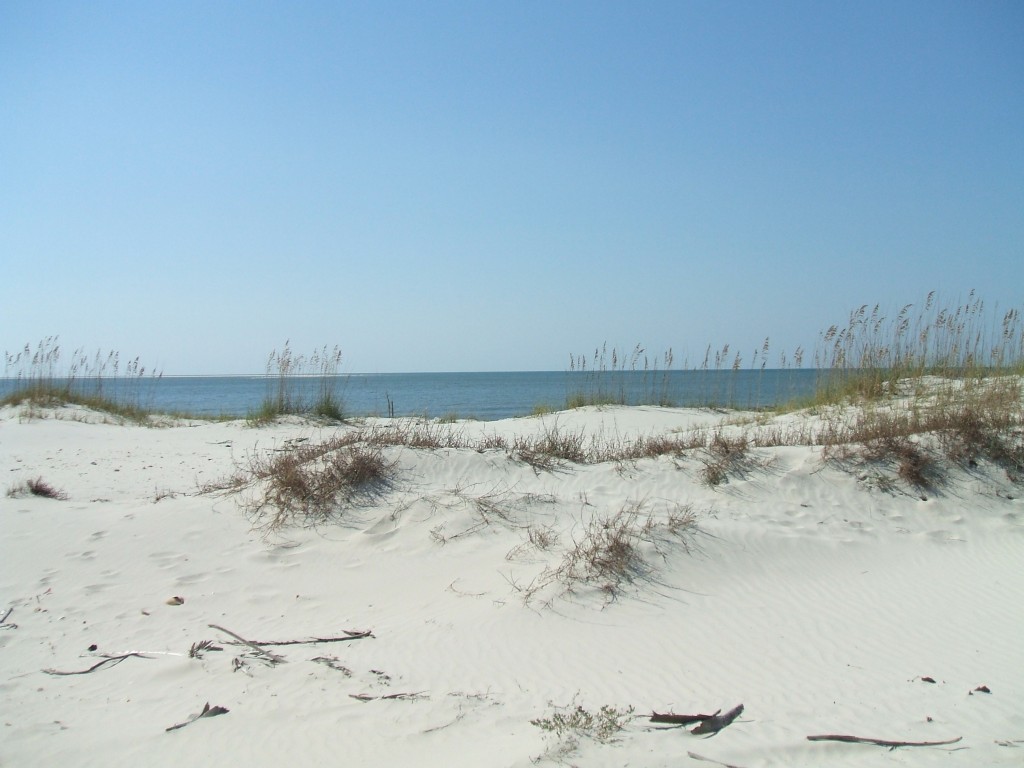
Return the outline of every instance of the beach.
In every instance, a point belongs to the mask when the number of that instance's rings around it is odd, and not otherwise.
[[[330,520],[268,528],[263,481],[226,482],[251,470],[254,461],[364,430],[394,430],[395,420],[369,419],[339,426],[289,416],[259,427],[240,421],[163,420],[157,427],[132,424],[75,406],[26,411],[11,405],[0,410],[0,465],[4,470],[0,544],[0,765],[306,765],[529,766],[544,763],[595,766],[985,766],[1024,765],[1024,501],[1011,473],[993,462],[948,463],[925,485],[910,484],[885,465],[828,458],[818,445],[754,446],[725,461],[707,448],[628,457],[621,447],[706,430],[739,435],[747,423],[793,431],[814,418],[803,412],[769,416],[704,409],[604,406],[498,421],[400,422],[448,438],[433,446],[380,443],[386,478],[343,502]],[[575,461],[521,449],[525,442],[554,434],[607,448],[608,460]],[[651,722],[651,713],[707,715],[744,709],[717,731],[693,734],[701,719],[685,725]],[[823,734],[901,743],[895,750],[880,744],[808,739]],[[34,479],[43,479],[58,499],[23,490]],[[605,562],[597,548],[613,543],[621,561]]]

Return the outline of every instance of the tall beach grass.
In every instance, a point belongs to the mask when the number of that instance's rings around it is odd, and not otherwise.
[[[649,354],[642,343],[627,353],[603,343],[589,355],[569,355],[565,407],[572,408],[588,405],[697,405],[707,407],[758,410],[792,409],[862,398],[876,399],[893,393],[898,382],[934,379],[971,382],[993,377],[1024,373],[1024,336],[1019,308],[991,312],[972,290],[964,304],[943,305],[932,291],[919,306],[907,304],[889,316],[880,305],[864,305],[851,312],[845,325],[835,324],[820,333],[811,354],[801,345],[788,354],[784,349],[774,356],[769,336],[746,356],[729,343],[717,348],[708,344],[699,363],[691,365],[685,357],[680,368],[674,369],[675,354],[671,348],[660,354]],[[678,403],[672,383],[675,373],[687,374],[700,382],[696,402]],[[798,395],[797,376],[791,376],[790,395],[767,386],[786,380],[786,372],[805,372],[815,375],[812,392]]]
[[[100,350],[90,355],[81,348],[74,350],[67,359],[56,335],[45,338],[34,347],[28,344],[15,353],[5,352],[5,393],[0,399],[0,405],[24,405],[30,410],[67,404],[80,405],[133,421],[145,421],[149,414],[148,398],[163,373],[145,367],[137,356],[123,363],[118,352]]]
[[[1019,309],[1011,308],[1003,312],[988,311],[983,301],[972,291],[965,302],[952,306],[943,305],[932,291],[920,307],[908,303],[891,317],[878,305],[863,305],[851,313],[845,326],[833,325],[821,334],[815,353],[814,366],[821,373],[815,395],[816,402],[830,403],[859,398],[873,399],[894,394],[900,382],[921,381],[926,377],[948,381],[975,382],[989,377],[1024,374],[1024,330]]]
[[[308,356],[295,353],[287,340],[280,351],[275,349],[269,356],[266,366],[267,393],[259,408],[249,415],[250,422],[264,423],[284,415],[298,415],[313,416],[334,421],[343,421],[345,417],[344,404],[339,390],[340,384],[339,370],[342,358],[342,354],[338,346],[331,348],[325,345]]]

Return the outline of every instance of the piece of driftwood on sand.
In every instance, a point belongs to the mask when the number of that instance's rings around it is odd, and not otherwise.
[[[720,709],[715,712],[710,714],[686,714],[662,713],[652,712],[650,719],[651,723],[685,726],[711,719],[721,713]]]
[[[949,745],[961,741],[963,737],[957,737],[949,740],[916,742],[902,741],[894,741],[846,735],[827,734],[806,736],[808,741],[833,741],[849,743],[862,743],[886,747],[893,750],[899,747],[925,747]]]
[[[744,705],[741,703],[732,709],[721,715],[717,714],[709,718],[702,720],[698,726],[691,731],[692,734],[701,735],[712,735],[720,731],[732,723],[744,711]]]
[[[680,714],[651,712],[650,723],[663,724],[674,726],[685,726],[698,723],[697,727],[690,732],[699,735],[712,735],[730,725],[743,711],[745,705],[741,704],[721,715],[721,708],[710,714]]]

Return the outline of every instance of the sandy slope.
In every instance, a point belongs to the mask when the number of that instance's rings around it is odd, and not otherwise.
[[[1023,765],[1024,747],[1024,500],[996,467],[952,471],[946,485],[922,495],[903,488],[886,493],[850,472],[823,463],[817,448],[789,447],[754,451],[755,465],[716,489],[701,483],[699,456],[537,470],[499,451],[387,449],[399,469],[392,488],[372,504],[348,511],[342,524],[261,537],[232,497],[197,494],[199,484],[226,475],[252,451],[281,447],[294,438],[319,439],[332,431],[299,423],[250,430],[242,423],[199,423],[159,429],[105,424],[73,408],[26,422],[10,407],[0,413],[0,463],[7,488],[37,475],[68,493],[67,501],[22,496],[0,499],[0,613],[13,608],[0,635],[0,765],[402,765],[529,766],[539,758],[590,766],[699,766],[688,753],[739,766]],[[636,505],[659,519],[686,504],[699,518],[695,536],[644,545],[652,570],[616,595],[587,584],[568,594],[554,582],[524,603],[523,592],[582,535],[586,520]],[[582,737],[575,747],[529,723],[572,704],[691,713],[742,704],[746,712],[734,724],[708,740],[635,717],[612,744]],[[620,438],[716,423],[722,416],[708,411],[612,407],[502,422],[460,424],[465,433],[516,435],[553,426]],[[372,639],[271,648],[286,661],[271,667],[238,645],[190,659],[192,643],[232,639],[211,623],[258,641],[340,636],[347,630],[373,630]],[[953,747],[888,750],[868,745],[807,742],[817,733],[840,733],[894,740],[964,739]],[[528,525],[557,534],[558,544],[543,552],[525,542]],[[143,654],[83,675],[51,675],[42,670],[77,671],[128,651]],[[230,711],[170,732],[208,702]],[[481,525],[481,498],[505,515]]]

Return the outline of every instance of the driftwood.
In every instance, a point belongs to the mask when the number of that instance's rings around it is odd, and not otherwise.
[[[88,668],[84,670],[70,671],[61,671],[53,669],[43,669],[42,671],[47,674],[61,676],[78,675],[87,674],[108,665],[113,666],[131,657],[146,658],[151,658],[135,652],[122,655],[108,657]]]
[[[699,735],[712,735],[730,725],[744,710],[745,705],[741,704],[722,715],[720,709],[711,714],[681,714],[652,712],[649,722],[679,726],[685,726],[698,723],[697,727],[690,732]]]
[[[708,719],[702,720],[698,726],[691,731],[692,734],[701,735],[706,734],[713,735],[729,725],[744,711],[744,704],[740,704],[732,709],[721,715],[716,714]]]
[[[193,715],[187,720],[181,723],[173,725],[165,729],[167,732],[182,728],[202,718],[215,716],[225,714],[229,712],[227,708],[219,706],[210,707],[209,703],[207,702],[200,713]]]
[[[285,658],[264,649],[258,644],[248,640],[233,632],[220,626],[213,624],[208,624],[209,627],[223,632],[235,638],[239,643],[249,647],[260,656],[266,658],[273,664],[285,662]]]
[[[948,745],[962,741],[962,736],[949,740],[922,742],[892,741],[845,735],[827,734],[829,735],[813,735],[806,738],[810,741],[833,741],[849,743],[861,743],[886,747],[893,750],[899,747],[923,747]]]
[[[696,714],[692,715],[669,713],[661,713],[653,712],[650,718],[650,722],[683,726],[701,722],[712,718],[718,715],[721,711],[720,709],[711,714]]]

